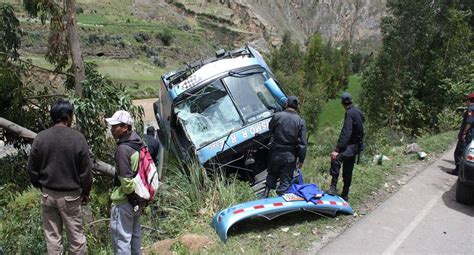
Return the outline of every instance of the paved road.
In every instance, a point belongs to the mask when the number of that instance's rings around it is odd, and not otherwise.
[[[349,228],[332,242],[321,249],[317,254],[474,254],[474,206],[468,206],[460,204],[455,201],[456,178],[444,172],[454,167],[453,156],[454,150],[450,150],[439,159],[416,176],[396,193],[368,215]]]

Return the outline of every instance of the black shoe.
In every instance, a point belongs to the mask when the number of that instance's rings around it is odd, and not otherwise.
[[[445,172],[452,175],[458,176],[458,171],[454,170],[450,170],[450,171]]]
[[[339,196],[347,202],[349,201],[348,194],[343,193]]]

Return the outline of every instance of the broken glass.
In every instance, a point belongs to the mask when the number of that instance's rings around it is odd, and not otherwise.
[[[245,120],[248,123],[254,122],[267,117],[271,116],[273,111],[274,112],[281,109],[280,105],[277,102],[265,85],[265,76],[261,73],[250,72],[249,75],[242,74],[230,76],[223,79],[230,92],[234,101]]]
[[[216,80],[195,93],[191,95],[176,106],[175,110],[180,121],[188,136],[197,148],[200,148],[211,142],[216,140],[226,135],[230,132],[243,126],[243,123],[235,106],[220,80]]]

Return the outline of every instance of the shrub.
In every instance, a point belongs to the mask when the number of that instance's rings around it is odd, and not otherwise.
[[[76,13],[77,14],[83,14],[84,13],[84,9],[80,6],[76,6],[76,11],[75,9]]]
[[[456,111],[446,108],[444,110],[439,113],[438,113],[437,117],[438,121],[437,124],[437,128],[439,132],[445,132],[453,130],[459,128],[462,117],[460,114],[457,114]]]
[[[169,46],[172,42],[175,36],[170,28],[165,28],[156,35],[157,38],[160,39],[165,46]]]
[[[137,42],[142,43],[149,41],[151,38],[151,37],[148,33],[141,31],[139,32],[138,32],[134,34],[134,38]]]
[[[151,62],[156,66],[158,66],[162,68],[163,68],[167,65],[166,64],[165,60],[164,60],[157,56],[152,56],[151,58]]]
[[[44,34],[38,31],[29,31],[31,32],[27,32],[27,36],[31,39],[31,41],[35,42],[40,41],[45,39]]]
[[[31,189],[18,196],[4,208],[6,213],[2,216],[2,223],[0,226],[0,236],[2,236],[0,245],[2,246],[6,254],[46,254],[46,247],[43,235],[42,221],[40,205],[40,193],[35,189]]]

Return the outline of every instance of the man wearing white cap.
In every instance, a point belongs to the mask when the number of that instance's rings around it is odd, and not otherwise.
[[[110,118],[105,119],[111,127],[111,132],[114,138],[118,140],[115,155],[116,171],[115,186],[111,195],[112,204],[110,224],[114,254],[141,254],[141,228],[140,219],[141,211],[136,205],[133,199],[134,191],[134,184],[133,179],[134,175],[138,169],[139,153],[140,149],[143,145],[141,138],[132,130],[133,119],[128,111],[119,110]]]

